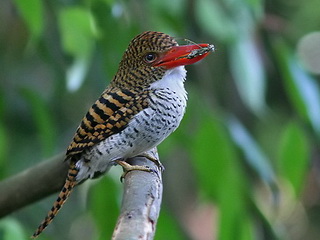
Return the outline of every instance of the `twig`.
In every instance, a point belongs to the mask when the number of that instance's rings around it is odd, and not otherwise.
[[[125,177],[123,198],[120,215],[118,219],[117,224],[112,237],[112,240],[134,239],[145,240],[152,240],[155,234],[156,225],[159,214],[162,197],[162,192],[163,188],[161,174],[162,169],[153,162],[144,157],[137,157],[129,161],[131,165],[142,165],[147,166],[154,170],[154,172],[133,171],[128,173]],[[158,156],[155,148],[148,152],[158,160]]]

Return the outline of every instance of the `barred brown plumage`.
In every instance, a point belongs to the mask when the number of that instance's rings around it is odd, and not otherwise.
[[[185,110],[187,97],[183,84],[186,76],[186,72],[183,66],[196,62],[208,55],[214,49],[208,44],[202,44],[179,46],[173,38],[164,33],[148,31],[136,36],[130,43],[122,58],[117,72],[110,84],[89,110],[81,122],[66,152],[66,160],[71,163],[66,181],[55,203],[32,237],[36,238],[51,222],[67,199],[76,184],[89,178],[93,178],[97,174],[105,172],[120,159],[125,160],[143,153],[158,145],[177,128],[183,116]],[[195,54],[197,48],[199,54]],[[188,57],[192,52],[192,58]],[[206,50],[200,51],[203,47]]]
[[[89,110],[79,127],[72,141],[67,150],[67,158],[69,158],[80,153],[86,148],[90,147],[108,137],[121,131],[136,114],[148,106],[147,98],[148,96],[148,90],[143,95],[133,90],[121,90],[116,88],[112,88],[106,90]]]

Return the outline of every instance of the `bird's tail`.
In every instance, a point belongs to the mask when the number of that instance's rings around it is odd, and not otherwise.
[[[79,170],[76,167],[75,163],[71,161],[67,177],[64,185],[58,196],[57,200],[54,203],[51,209],[43,221],[31,237],[32,238],[37,238],[41,233],[52,221],[68,198],[73,189],[76,184],[76,177]]]

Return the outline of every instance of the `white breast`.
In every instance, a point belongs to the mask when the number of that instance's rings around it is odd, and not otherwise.
[[[184,82],[186,78],[186,71],[184,66],[178,66],[180,67],[173,68],[168,70],[162,79],[155,82],[151,84],[150,88],[153,89],[169,89],[175,93],[180,99],[184,101],[185,105],[186,103],[187,97],[187,93],[184,87]]]

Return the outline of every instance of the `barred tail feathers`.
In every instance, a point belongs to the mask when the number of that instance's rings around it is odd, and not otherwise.
[[[51,209],[43,221],[31,237],[32,238],[34,239],[38,237],[47,226],[51,223],[53,219],[58,213],[61,208],[68,198],[73,189],[77,182],[76,181],[76,177],[79,171],[76,167],[75,163],[71,163],[65,183],[62,189],[59,194],[57,199],[54,203]]]

